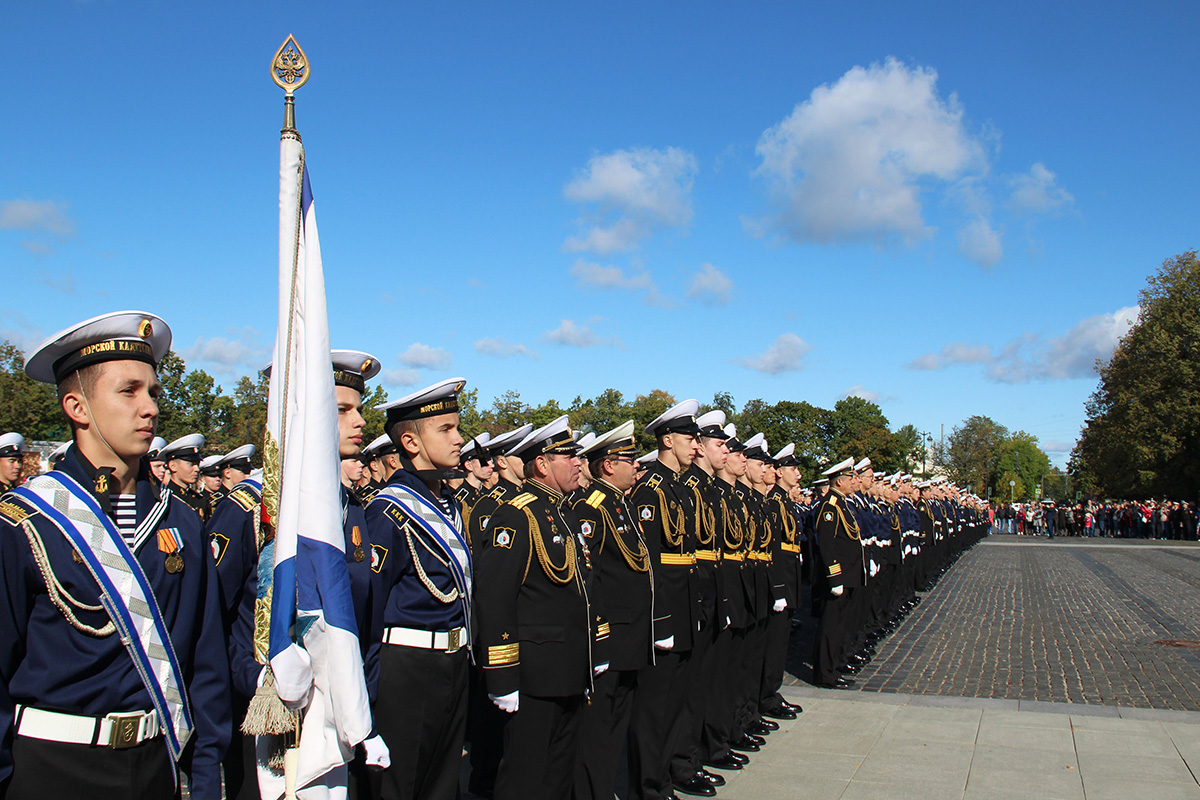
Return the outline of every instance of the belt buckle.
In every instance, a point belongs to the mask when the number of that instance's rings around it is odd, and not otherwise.
[[[111,727],[109,746],[115,749],[126,749],[139,744],[139,734],[145,715],[139,713],[128,715],[110,715]]]
[[[448,643],[447,652],[454,652],[461,648],[461,637],[462,631],[459,627],[448,631]]]

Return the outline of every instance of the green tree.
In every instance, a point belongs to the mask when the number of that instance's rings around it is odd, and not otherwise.
[[[1120,341],[1108,364],[1099,363],[1100,384],[1086,404],[1087,418],[1072,459],[1072,468],[1089,486],[1112,496],[1134,498],[1161,496],[1194,499],[1200,495],[1200,283],[1200,262],[1194,249],[1164,261],[1141,292],[1139,317]]]
[[[971,484],[977,487],[989,485],[994,496],[1007,497],[1014,493],[1007,484],[1011,480],[1016,480],[1015,495],[1016,500],[1030,500],[1036,497],[1036,489],[1040,488],[1044,477],[1051,472],[1050,458],[1039,447],[1037,437],[1021,430],[1006,437],[994,449],[987,484]]]
[[[891,459],[892,439],[888,421],[877,404],[855,396],[850,396],[838,401],[825,419],[823,427],[831,459],[870,457],[873,464],[883,465]]]
[[[630,410],[621,392],[615,389],[609,388],[600,393],[596,398],[584,401],[581,397],[577,396],[568,409],[572,427],[587,432],[602,434],[616,427],[631,418]]]
[[[6,339],[0,346],[0,403],[0,433],[18,432],[28,440],[41,440],[60,441],[70,437],[70,430],[57,398],[56,390],[51,386],[31,379],[24,372],[25,359],[22,351]]]
[[[363,413],[365,424],[363,434],[363,446],[367,445],[385,433],[384,428],[386,420],[386,411],[376,410],[376,405],[382,405],[388,401],[388,393],[381,384],[377,384],[368,390],[363,398]]]
[[[950,478],[961,486],[969,485],[981,489],[989,484],[996,468],[997,453],[1010,436],[1007,428],[986,416],[974,415],[952,430],[942,455],[943,464]]]
[[[829,458],[829,452],[822,433],[827,423],[829,412],[803,401],[781,401],[769,406],[759,398],[747,402],[737,417],[739,437],[744,440],[758,432],[763,433],[773,454],[790,442],[794,443],[796,456],[801,463],[802,476],[811,476],[815,474],[821,458]]]
[[[657,443],[652,435],[645,433],[644,427],[677,403],[674,396],[662,389],[655,389],[645,395],[638,395],[629,407],[629,416],[635,421],[635,440],[641,452],[657,448]]]

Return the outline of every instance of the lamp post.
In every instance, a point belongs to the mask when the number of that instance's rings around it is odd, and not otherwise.
[[[1010,479],[1009,483],[1010,487],[1010,504],[1014,503],[1015,499],[1015,480]]]
[[[924,461],[925,473],[925,478],[928,479],[930,470],[929,469],[930,454],[932,446],[932,437],[930,434],[926,434],[925,440],[926,444],[924,455],[925,455]]]

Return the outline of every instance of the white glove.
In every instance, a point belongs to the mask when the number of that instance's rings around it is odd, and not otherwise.
[[[831,588],[831,594],[835,597],[839,597],[843,595],[844,591],[843,587],[840,585]]]
[[[870,562],[870,576],[874,576],[878,573],[879,569],[878,564],[871,559]]]
[[[271,660],[271,664],[277,693],[289,710],[298,711],[307,704],[313,684],[313,674],[309,653],[293,642]]]
[[[489,693],[488,696],[499,709],[507,713],[514,713],[518,711],[519,705],[519,691],[515,691],[511,693],[503,696],[497,696]]]
[[[391,765],[390,752],[386,744],[379,735],[377,735],[366,740],[362,743],[365,753],[365,762],[367,766],[377,766],[387,770]]]
[[[725,620],[724,628],[728,629],[731,625],[731,619],[728,615],[727,617],[726,615]]]
[[[594,676],[598,677],[598,676],[602,674],[609,669],[610,663],[608,662],[603,662],[603,663],[594,667]]]
[[[778,613],[784,611],[787,607],[787,602],[786,598],[780,598],[775,601],[773,607],[773,612]]]
[[[654,647],[660,650],[668,651],[674,648],[674,636],[672,635],[664,639],[654,642]]]

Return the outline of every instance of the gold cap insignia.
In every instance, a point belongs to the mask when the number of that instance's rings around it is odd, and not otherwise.
[[[153,325],[149,319],[143,319],[138,326],[138,334],[141,338],[146,339],[152,335],[153,331]]]
[[[373,364],[373,359],[369,358],[363,361],[360,372],[365,374],[369,370]]]

